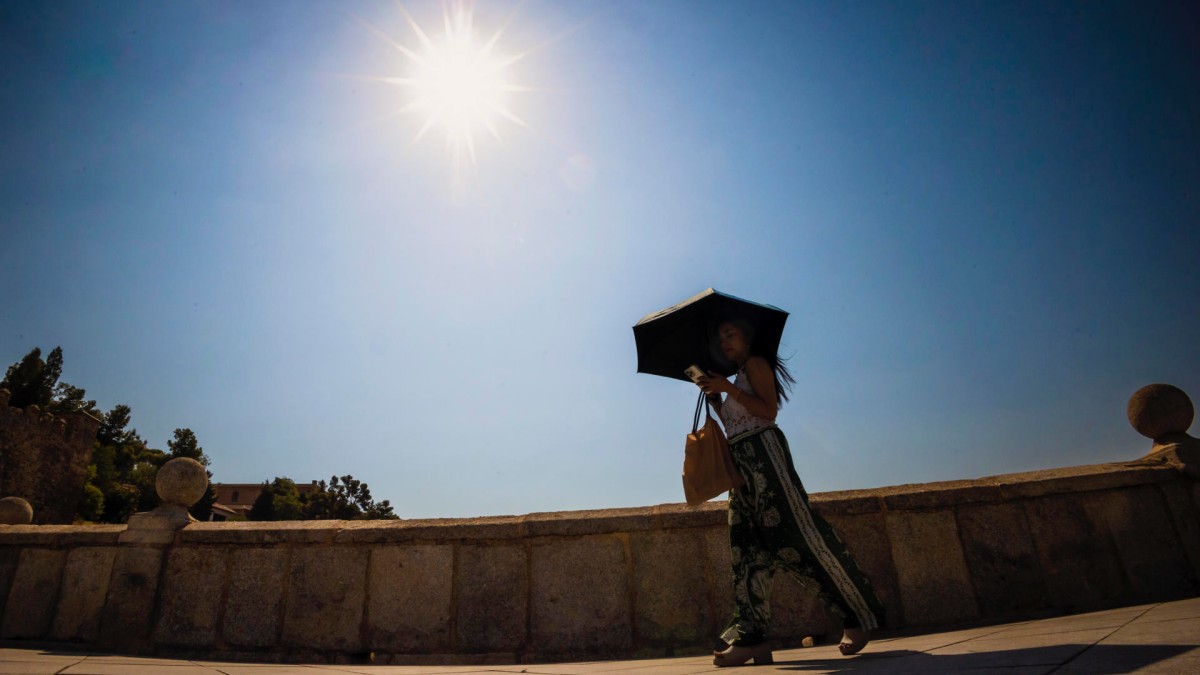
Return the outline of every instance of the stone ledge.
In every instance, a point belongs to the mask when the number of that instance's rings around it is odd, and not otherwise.
[[[727,499],[723,499],[716,501],[711,501],[694,507],[679,503],[665,504],[658,505],[650,508],[658,523],[658,529],[678,529],[703,527],[724,526],[727,522]]]
[[[544,536],[577,536],[651,530],[657,528],[653,507],[633,507],[608,509],[561,512],[549,512],[531,513],[524,517],[526,535],[531,537]]]
[[[0,545],[7,546],[19,545],[64,546],[72,546],[116,544],[120,535],[126,530],[126,525],[109,525],[0,525]]]
[[[885,510],[896,511],[939,509],[968,504],[996,502],[1002,499],[1000,487],[989,483],[984,479],[972,481],[951,481],[920,485],[902,486],[883,489],[880,498]]]
[[[176,542],[240,545],[299,544],[399,543],[423,541],[501,541],[535,537],[573,537],[646,531],[720,527],[726,523],[726,501],[720,500],[693,507],[682,504],[472,518],[383,521],[288,521],[193,523],[177,531]],[[981,504],[1163,483],[1177,479],[1178,471],[1169,465],[1137,461],[1062,468],[961,480],[812,494],[813,503],[826,515],[845,516],[883,512],[953,508],[962,505]],[[113,544],[129,539],[125,525],[76,525],[72,526],[0,525],[0,545],[76,546]]]
[[[415,541],[437,541],[466,539],[470,540],[489,539],[516,539],[523,535],[523,518],[515,516],[488,517],[457,519],[447,519],[344,521],[344,527],[334,537],[335,543],[399,543]]]
[[[810,495],[810,499],[813,505],[817,507],[822,514],[829,515],[858,515],[883,511],[881,496],[878,489],[859,490],[835,491]]]
[[[245,522],[204,522],[190,524],[179,531],[180,543],[241,544],[277,544],[294,543],[317,544],[332,543],[336,534],[353,521],[327,520],[315,521],[267,521]]]
[[[880,511],[939,509],[971,504],[995,503],[1015,499],[1042,497],[1047,495],[1086,492],[1174,481],[1173,466],[1134,462],[1090,465],[992,476],[971,480],[946,481],[814,494],[811,499],[825,513],[833,515],[855,515]]]
[[[1149,466],[1136,463],[1113,463],[1064,468],[1016,474],[1009,474],[981,479],[999,485],[1002,500],[1037,497],[1056,494],[1069,494],[1167,482],[1178,478],[1174,468],[1167,466]]]

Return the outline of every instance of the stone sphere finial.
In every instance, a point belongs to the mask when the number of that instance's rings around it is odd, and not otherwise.
[[[25,525],[32,523],[33,511],[31,504],[26,500],[19,497],[11,496],[0,499],[0,524],[11,525]]]
[[[1130,398],[1127,408],[1128,419],[1133,427],[1141,434],[1149,438],[1157,440],[1174,433],[1185,433],[1191,425],[1194,418],[1194,407],[1186,393],[1174,385],[1158,383],[1145,386],[1136,391]]]
[[[191,458],[181,457],[170,460],[157,470],[156,491],[163,503],[189,508],[203,496],[208,487],[208,478],[203,465]]]

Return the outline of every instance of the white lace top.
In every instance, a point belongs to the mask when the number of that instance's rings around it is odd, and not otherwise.
[[[776,425],[773,421],[753,415],[741,404],[735,400],[733,396],[726,395],[722,404],[719,414],[725,430],[726,436],[731,439],[744,433]],[[748,394],[755,395],[749,379],[742,370],[739,370],[733,383],[736,388]]]

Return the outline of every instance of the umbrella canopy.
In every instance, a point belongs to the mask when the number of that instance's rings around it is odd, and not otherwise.
[[[752,302],[709,289],[682,302],[644,317],[633,328],[638,357],[638,372],[690,381],[683,371],[692,364],[727,377],[737,372],[737,364],[726,359],[720,351],[716,333],[721,322],[731,319],[743,319],[755,327],[754,353],[777,353],[788,313],[775,307]]]

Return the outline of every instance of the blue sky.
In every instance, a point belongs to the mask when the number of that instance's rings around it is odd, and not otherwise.
[[[580,2],[475,3],[475,29],[509,54],[526,54],[504,72],[529,88],[507,103],[524,125],[498,119],[500,140],[481,134],[473,168],[457,171],[436,128],[416,141],[424,117],[398,113],[413,91],[370,78],[403,76],[409,63],[381,34],[407,47],[418,44],[398,5],[387,2],[8,2],[0,6],[0,358],[11,364],[33,347],[65,349],[65,377],[105,408],[128,403],[139,432],[161,448],[177,426],[194,429],[220,482],[259,482],[282,474],[300,481],[352,473],[405,517],[467,516],[682,502],[679,475],[695,390],[685,383],[637,374],[631,327],[641,316],[711,287],[791,311],[783,346],[798,384],[779,420],[810,492],[932,481],[1136,458],[1150,446],[1124,419],[1127,397],[1144,383],[1170,382],[1200,397],[1200,271],[1200,17],[1184,3]],[[441,31],[443,4],[406,3],[409,14],[432,35]]]

